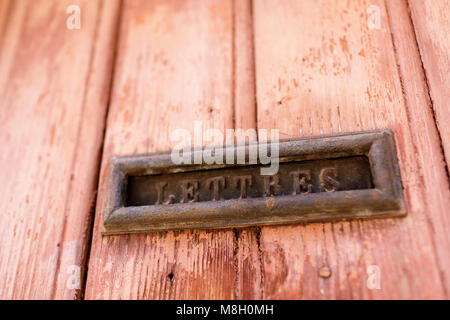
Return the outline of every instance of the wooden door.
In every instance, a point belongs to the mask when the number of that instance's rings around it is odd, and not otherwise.
[[[450,199],[449,176],[450,143],[449,74],[450,14],[448,1],[390,0],[332,1],[276,0],[64,0],[60,1],[0,0],[0,180],[2,187],[0,229],[0,298],[75,299],[359,299],[448,298],[450,287]],[[193,131],[195,121],[201,121],[204,128],[280,129],[281,138],[388,128],[394,131],[408,215],[404,218],[215,230],[172,231],[113,236],[101,236],[110,157],[119,155],[165,151],[174,146],[170,133],[179,128]],[[77,11],[81,15],[79,29],[76,24]]]

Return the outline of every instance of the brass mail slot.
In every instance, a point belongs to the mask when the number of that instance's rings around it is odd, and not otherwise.
[[[390,130],[373,131],[283,140],[279,141],[279,166],[276,173],[262,176],[260,168],[267,166],[259,164],[189,164],[177,165],[172,160],[170,152],[156,154],[115,157],[111,160],[111,171],[103,234],[115,234],[177,229],[242,227],[260,225],[339,220],[357,218],[403,216],[406,212],[393,135]],[[224,147],[224,158],[227,150],[234,152],[239,148],[245,152],[245,159],[248,159],[252,144],[238,147],[232,146]],[[192,157],[196,153],[203,150],[193,150]]]

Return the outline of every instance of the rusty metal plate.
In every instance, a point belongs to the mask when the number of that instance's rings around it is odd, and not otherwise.
[[[279,169],[276,175],[260,175],[262,165],[238,164],[215,164],[177,165],[172,162],[170,152],[156,154],[115,157],[111,159],[111,169],[103,234],[115,234],[177,229],[242,227],[258,225],[340,220],[358,218],[404,216],[406,212],[393,135],[390,130],[374,131],[283,140],[279,141]],[[249,144],[243,147],[248,160]],[[198,152],[203,150],[194,150],[191,156]]]

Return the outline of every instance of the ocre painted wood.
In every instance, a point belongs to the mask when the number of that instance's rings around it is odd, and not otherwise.
[[[124,1],[115,75],[106,135],[100,185],[86,291],[86,298],[129,298],[152,299],[183,298],[195,299],[208,298],[234,298],[235,269],[245,268],[247,264],[237,257],[240,253],[236,248],[236,238],[234,231],[187,231],[104,237],[100,236],[105,203],[105,191],[108,168],[108,159],[113,155],[169,150],[178,141],[170,141],[170,135],[175,129],[184,128],[192,132],[195,120],[201,120],[204,128],[217,128],[222,130],[233,127],[234,102],[233,97],[234,84],[233,75],[240,71],[233,68],[233,7],[231,1]],[[246,243],[246,237],[239,237],[239,242]]]
[[[450,162],[450,122],[450,35],[450,1],[446,0],[425,1],[417,0],[409,0],[409,7],[423,65],[427,78],[427,83],[431,99],[436,122],[442,140],[442,144],[446,157],[447,167]]]
[[[446,1],[293,1],[289,2],[237,0],[212,3],[193,1],[126,1],[119,19],[119,1],[4,1],[0,1],[0,146],[0,180],[2,184],[0,230],[0,298],[78,298],[81,291],[67,287],[73,267],[84,266],[107,102],[113,103],[109,112],[86,294],[86,298],[414,298],[448,298],[450,287],[450,260],[449,183],[442,148],[449,159],[448,123],[448,35],[445,31],[449,21]],[[258,118],[258,128],[279,128],[283,137],[390,127],[395,131],[409,215],[406,219],[317,224],[302,226],[251,228],[239,231],[190,231],[101,238],[100,233],[106,164],[109,155],[164,150],[171,146],[170,133],[176,128],[192,129],[194,120],[202,120],[205,127],[253,129]],[[68,4],[79,4],[82,11],[82,29],[70,31],[65,28]],[[368,266],[378,266],[381,273],[381,290],[367,289]],[[367,23],[375,7],[381,9],[381,29],[369,29]],[[109,88],[116,37],[119,38],[111,98]],[[258,95],[258,110],[255,101],[255,89]],[[115,32],[122,19],[120,33]]]
[[[9,9],[11,8],[13,0],[3,0],[1,1],[0,2],[0,49],[1,47],[2,40],[4,37],[4,30],[6,29],[8,22],[8,16],[10,13]]]
[[[422,73],[413,74],[405,68],[417,68],[419,61],[411,39],[412,33],[399,34],[401,29],[391,27],[391,21],[399,17],[407,25],[404,7],[398,3],[390,5],[390,20],[383,1],[290,1],[282,6],[275,0],[254,0],[257,110],[258,128],[279,128],[284,137],[371,129],[389,127],[395,132],[397,148],[409,214],[405,219],[315,224],[306,226],[262,227],[260,240],[263,260],[263,298],[368,299],[411,298],[445,298],[450,286],[447,273],[448,255],[448,186],[435,130],[430,126],[431,116],[427,110],[417,119],[410,119],[423,108],[427,108]],[[377,5],[381,16],[380,28],[369,29],[367,8]],[[380,269],[381,289],[368,289],[369,273],[375,270],[372,265]],[[406,48],[412,48],[411,58],[398,59],[395,50],[401,48],[403,54]],[[329,277],[320,277],[322,268],[332,271]],[[418,123],[427,123],[421,133],[416,132]],[[421,150],[428,139],[432,142]],[[439,161],[430,162],[433,157]]]
[[[4,299],[25,299],[75,298],[78,290],[67,290],[66,276],[57,277],[67,272],[70,265],[83,270],[83,256],[85,256],[91,203],[96,185],[95,173],[98,161],[98,149],[101,144],[103,125],[102,115],[105,111],[108,85],[108,52],[112,49],[103,43],[102,36],[109,37],[109,26],[96,24],[100,18],[111,13],[112,2],[102,6],[101,1],[10,1],[6,20],[1,21],[3,26],[0,55],[0,98],[2,111],[0,115],[0,143],[2,150],[0,161],[0,179],[2,186],[0,206],[2,213],[0,227],[0,297]],[[80,5],[82,13],[81,30],[66,29],[66,8],[72,4]],[[92,64],[100,58],[106,60],[99,61],[93,71]]]
[[[57,278],[53,299],[69,299],[80,298],[85,280],[84,275],[87,262],[87,255],[93,220],[98,183],[99,166],[103,143],[107,106],[109,102],[113,60],[115,50],[119,18],[120,0],[102,0],[101,9],[99,13],[94,42],[95,46],[92,53],[89,75],[87,79],[87,85],[84,97],[83,120],[80,124],[73,170],[71,178],[66,206],[66,219],[62,233],[61,249],[58,267]],[[73,289],[66,284],[72,281],[74,266],[81,266],[80,281],[81,285],[79,289]]]
[[[233,30],[234,45],[233,49],[234,91],[234,128],[244,130],[256,128],[256,105],[254,52],[252,0],[233,0],[234,21]],[[259,234],[260,228],[250,228],[246,230],[234,230],[235,239],[234,248],[234,270],[235,274],[234,283],[234,297],[237,299],[261,299],[262,293],[261,253],[259,249]],[[257,140],[256,136],[250,140]]]
[[[413,28],[405,0],[399,0],[386,2],[400,76],[402,80],[410,129],[414,142],[414,154],[417,159],[418,169],[421,173],[419,177],[419,184],[422,189],[422,194],[425,210],[425,218],[430,227],[433,246],[438,261],[440,277],[443,284],[445,295],[449,298],[450,282],[450,217],[447,212],[450,205],[450,184],[446,170],[446,165],[443,152],[441,151],[440,140],[433,116],[427,87]]]

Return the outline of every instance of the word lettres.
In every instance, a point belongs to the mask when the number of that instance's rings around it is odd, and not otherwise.
[[[192,173],[184,173],[161,176],[130,177],[128,183],[128,206],[151,205],[167,205],[209,201],[218,201],[232,199],[238,199],[242,200],[250,198],[275,197],[286,195],[302,195],[311,193],[332,192],[350,188],[345,184],[340,183],[340,169],[336,166],[315,166],[311,163],[314,167],[310,168],[301,164],[281,164],[279,174],[269,175],[260,175],[257,167],[249,168],[225,169]]]
[[[176,189],[180,190],[179,194],[165,194],[168,184],[165,180],[156,184],[155,189],[157,195],[155,205],[162,205],[171,204],[176,202],[183,203],[200,201],[200,197],[201,187],[209,191],[209,199],[201,199],[204,201],[217,201],[222,199],[223,189],[230,188],[230,192],[236,191],[239,199],[246,199],[256,179],[263,179],[263,197],[282,195],[283,191],[280,182],[279,175],[265,176],[260,176],[244,175],[242,176],[216,176],[203,180],[196,179],[182,180]],[[298,170],[288,173],[291,177],[291,194],[305,194],[313,192],[313,182],[310,170]],[[335,192],[339,187],[339,183],[336,176],[336,168],[325,168],[320,171],[318,182],[319,181],[318,189],[322,192]]]

